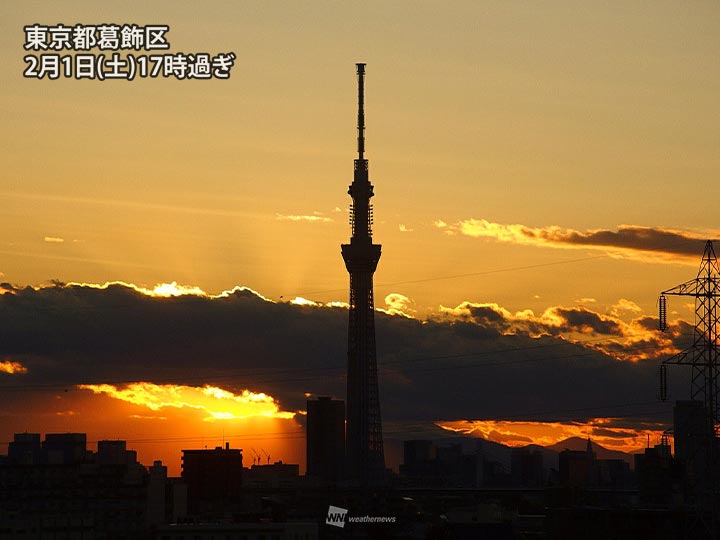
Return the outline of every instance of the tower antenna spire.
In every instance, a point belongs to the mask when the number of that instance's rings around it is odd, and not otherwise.
[[[365,143],[364,134],[365,129],[364,106],[364,87],[365,63],[356,63],[357,70],[358,82],[358,120],[357,124],[358,134],[358,159],[363,160],[364,158]]]

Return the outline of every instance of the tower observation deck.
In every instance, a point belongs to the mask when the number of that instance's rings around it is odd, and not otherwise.
[[[348,347],[346,449],[347,447],[347,475],[350,482],[362,485],[376,484],[381,481],[385,466],[379,398],[374,317],[373,276],[381,255],[381,245],[372,243],[373,212],[370,200],[374,195],[368,172],[368,161],[364,156],[365,149],[364,88],[365,63],[357,63],[358,87],[358,157],[354,161],[354,178],[348,192],[352,199],[350,210],[351,242],[340,246],[350,280]]]

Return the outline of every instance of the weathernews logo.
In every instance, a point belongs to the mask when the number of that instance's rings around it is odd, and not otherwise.
[[[347,518],[348,510],[343,508],[337,507],[330,505],[328,509],[326,520],[326,524],[337,527],[344,528]]]
[[[391,524],[396,523],[397,518],[393,516],[348,516],[348,511],[347,509],[330,505],[328,509],[326,520],[326,524],[337,527],[344,528],[346,523],[384,523]]]

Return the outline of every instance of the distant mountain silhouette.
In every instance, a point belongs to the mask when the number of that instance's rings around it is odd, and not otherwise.
[[[620,451],[608,449],[596,443],[591,440],[592,448],[598,459],[620,459],[625,461],[634,467],[634,455]],[[584,451],[587,446],[587,439],[579,437],[572,437],[546,447],[546,448],[559,453],[566,449],[578,451]]]
[[[479,437],[467,436],[445,436],[441,437],[427,437],[428,440],[432,440],[438,447],[448,447],[454,444],[461,444],[464,453],[472,454],[480,450],[486,459],[499,462],[509,471],[511,462],[511,454],[512,448],[502,444]],[[397,470],[397,465],[403,461],[403,440],[391,438],[386,438],[384,442],[386,459],[386,465]]]
[[[454,436],[436,437],[430,436],[426,438],[432,440],[439,446],[449,446],[453,444],[461,444],[465,453],[473,453],[479,449],[486,459],[499,462],[509,471],[511,462],[512,447],[479,437],[467,436]],[[546,447],[534,444],[521,447],[531,450],[539,450],[543,455],[543,465],[546,470],[553,469],[559,469],[559,453],[566,449],[578,451],[586,451],[587,443],[587,438],[572,437]],[[402,463],[403,453],[403,440],[387,438],[385,442],[387,465],[397,469],[398,464]],[[608,449],[592,441],[592,447],[598,459],[617,459],[624,460],[634,469],[634,458],[633,454]],[[429,432],[428,435],[435,435]]]

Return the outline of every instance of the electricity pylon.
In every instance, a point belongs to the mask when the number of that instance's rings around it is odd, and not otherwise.
[[[692,346],[666,360],[660,366],[660,396],[663,401],[667,400],[667,365],[691,365],[691,399],[703,405],[697,408],[703,417],[685,421],[689,428],[685,429],[688,452],[686,467],[690,480],[688,496],[693,502],[686,531],[686,538],[694,538],[696,533],[705,534],[709,533],[711,538],[717,538],[719,517],[717,513],[720,491],[720,474],[718,436],[720,432],[719,415],[720,410],[719,393],[718,305],[720,301],[720,270],[711,240],[707,241],[697,277],[662,292],[659,299],[659,328],[664,331],[667,327],[667,296],[682,296],[695,298],[695,324]],[[676,425],[676,454],[679,433]]]

